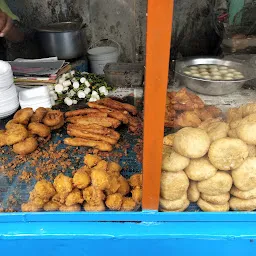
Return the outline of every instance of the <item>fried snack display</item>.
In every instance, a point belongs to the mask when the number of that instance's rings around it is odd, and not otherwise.
[[[173,128],[192,127],[196,128],[204,121],[208,119],[215,118],[221,116],[221,110],[214,106],[206,106],[200,97],[184,88],[183,87],[180,91],[176,92],[168,92],[167,95],[166,105],[165,122],[165,127]]]
[[[51,134],[51,130],[58,129],[64,125],[64,115],[61,111],[57,110],[46,109],[40,106],[35,112],[30,108],[25,108],[20,110],[15,113],[14,118],[7,123],[5,127],[6,130],[0,130],[0,147],[5,146],[13,146],[13,150],[16,154],[23,155],[27,155],[35,151],[38,147],[39,142],[46,141],[50,138]]]
[[[142,174],[135,174],[131,176],[129,180],[125,179],[120,173],[122,168],[118,163],[102,160],[99,156],[91,154],[87,154],[84,158],[85,165],[73,173],[72,177],[69,177],[61,173],[54,179],[53,183],[46,180],[41,180],[36,183],[33,190],[30,193],[29,200],[21,205],[22,212],[55,211],[72,212],[76,211],[99,212],[107,210],[116,211],[134,211],[140,208],[142,197]],[[185,202],[179,206],[183,207],[186,202]]]
[[[67,132],[71,137],[64,140],[65,144],[73,146],[85,146],[94,148],[101,151],[112,151],[113,147],[117,144],[120,138],[120,134],[114,130],[119,127],[122,123],[128,125],[130,131],[135,132],[138,130],[140,123],[139,119],[135,116],[131,116],[137,114],[137,111],[135,107],[129,104],[123,103],[109,98],[105,98],[96,102],[90,102],[87,104],[89,108],[82,109],[71,111],[65,113],[66,121],[69,123],[67,127]]]
[[[189,201],[197,204],[202,211],[211,211],[215,212],[232,210],[239,211],[251,211],[256,210],[256,134],[256,103],[250,103],[240,107],[227,110],[226,122],[218,118],[213,118],[203,121],[198,128],[183,128],[174,134],[166,135],[163,141],[164,145],[161,184],[161,198],[159,208],[162,211],[175,211],[176,204],[181,203],[184,198],[184,192],[180,192],[181,188],[186,185],[184,171],[189,180],[189,186],[187,192],[187,196]],[[189,162],[187,168],[184,159],[181,163],[181,156],[188,158]],[[179,184],[175,189],[176,183]]]

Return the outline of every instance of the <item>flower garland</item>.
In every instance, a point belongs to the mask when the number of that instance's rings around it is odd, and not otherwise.
[[[108,95],[109,91],[113,90],[113,87],[107,84],[103,76],[85,72],[78,72],[73,70],[73,71],[63,74],[59,79],[57,84],[48,86],[50,92],[51,100],[57,104],[64,103],[69,106],[77,104],[79,101],[83,100],[87,102],[93,102],[98,100]]]

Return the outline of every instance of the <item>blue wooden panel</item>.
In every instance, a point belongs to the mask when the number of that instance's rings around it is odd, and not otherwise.
[[[52,223],[46,222],[44,223],[4,223],[0,225],[0,242],[1,254],[15,255],[38,256],[74,255],[78,256],[83,255],[151,255],[205,255],[209,256],[214,255],[255,255],[256,223],[235,222],[237,223],[185,222],[179,223],[178,222],[168,223],[159,222],[145,223],[112,223],[108,222],[104,223]]]
[[[248,222],[256,222],[256,216],[255,212],[237,212],[215,213],[201,212],[165,213],[153,211],[144,211],[142,212],[110,212],[92,213],[86,212],[64,213],[59,212],[49,213],[45,212],[41,213],[8,213],[0,214],[0,223],[23,222],[66,222],[64,221],[73,222],[87,222],[108,221],[151,222],[163,221],[166,222],[182,222],[187,221],[194,222],[192,221],[201,222],[241,222],[239,221]]]

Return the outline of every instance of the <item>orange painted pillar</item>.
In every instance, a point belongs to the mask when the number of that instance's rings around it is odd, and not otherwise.
[[[157,210],[159,203],[161,169],[164,126],[164,122],[166,98],[168,79],[170,47],[173,13],[173,5],[174,0],[148,0],[147,25],[146,48],[146,62],[145,85],[144,114],[144,133],[143,156],[143,197],[142,202],[143,210]]]

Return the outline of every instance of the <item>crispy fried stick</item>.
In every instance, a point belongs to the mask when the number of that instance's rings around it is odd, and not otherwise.
[[[110,128],[108,128],[95,124],[84,125],[68,124],[67,130],[68,129],[70,128],[82,130],[93,133],[101,135],[106,135],[113,139],[118,140],[120,139],[120,134],[114,130]]]
[[[110,108],[122,111],[122,110],[126,110],[134,115],[138,114],[137,113],[137,108],[129,104],[123,103],[113,100],[110,98],[105,98],[95,102],[98,104],[103,105]]]
[[[117,143],[117,140],[111,138],[106,135],[105,136],[88,132],[84,130],[81,130],[68,127],[70,128],[67,131],[68,135],[75,137],[83,138],[88,139],[92,139],[98,141],[103,141],[108,143],[114,145]]]
[[[85,115],[93,113],[99,113],[99,110],[95,109],[85,108],[87,109],[80,109],[72,111],[69,111],[65,113],[65,117],[71,117],[76,116]]]
[[[97,149],[101,151],[105,151],[109,152],[113,150],[113,148],[111,144],[105,142],[99,141],[89,140],[81,138],[66,138],[65,137],[64,142],[66,145],[75,146],[81,146],[92,147]]]
[[[76,124],[82,125],[97,124],[106,127],[111,127],[116,128],[121,124],[120,121],[113,118],[107,117],[94,117],[80,116],[77,116],[73,117],[67,118],[67,121]]]

